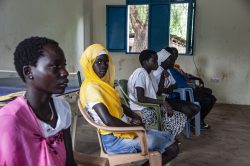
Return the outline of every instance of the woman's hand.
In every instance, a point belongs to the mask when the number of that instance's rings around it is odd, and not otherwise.
[[[167,70],[165,70],[160,74],[166,78],[169,77],[170,74],[169,73]]]
[[[167,89],[168,94],[172,93],[175,88],[176,90],[176,85],[170,85]]]
[[[133,125],[138,126],[143,126],[142,120],[141,117],[137,117],[139,118],[132,118],[131,122],[129,122]]]
[[[165,111],[169,117],[172,117],[173,113],[173,109],[172,108],[168,103],[167,101],[163,100],[163,106],[162,104],[163,108],[163,111]]]

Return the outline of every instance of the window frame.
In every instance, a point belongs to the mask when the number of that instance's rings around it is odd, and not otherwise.
[[[181,55],[192,56],[194,51],[194,38],[195,26],[195,22],[196,6],[196,0],[171,0],[171,4],[184,3],[189,3],[188,13],[187,28],[187,35],[186,40],[187,38],[186,45],[186,52],[185,54],[181,53],[178,55]],[[189,28],[193,27],[193,29],[192,30]]]
[[[122,27],[126,29],[125,30],[123,37],[124,35],[124,48],[119,48],[121,49],[116,48],[116,49],[111,48],[110,37],[111,37],[110,33],[111,35],[110,29],[112,29],[110,22],[112,22],[109,19],[109,13],[112,9],[116,9],[121,8],[119,9],[125,10],[125,12],[124,16],[127,16],[127,6],[125,5],[107,5],[106,8],[106,42],[107,50],[109,50],[109,52],[126,52],[127,44],[126,37],[127,39],[127,19],[126,17],[124,23],[123,21],[124,27]],[[113,25],[115,22],[113,23],[112,21]],[[121,10],[120,12],[122,12]]]
[[[111,52],[123,52],[126,54],[137,54],[140,52],[128,52],[128,37],[129,33],[128,31],[129,21],[128,10],[128,5],[149,5],[148,21],[148,49],[150,49],[150,45],[151,41],[150,35],[151,37],[151,31],[150,27],[151,23],[151,9],[152,5],[164,5],[168,4],[169,6],[169,16],[165,17],[168,18],[168,41],[166,45],[166,46],[169,45],[170,33],[170,26],[171,4],[182,3],[189,3],[188,14],[187,23],[187,27],[186,48],[186,53],[180,53],[180,55],[185,55],[189,56],[193,55],[194,50],[194,46],[195,22],[196,0],[126,0],[126,5],[107,5],[106,10],[107,23],[106,34],[107,34],[106,39],[107,49]],[[126,14],[125,18],[126,22],[126,35],[125,39],[121,39],[125,44],[125,49],[109,49],[109,38],[108,19],[107,13],[108,11],[108,6],[126,6]],[[160,51],[153,48],[151,48],[155,50],[156,51]]]

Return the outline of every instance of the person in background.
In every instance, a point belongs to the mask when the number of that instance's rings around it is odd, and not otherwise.
[[[172,108],[166,100],[158,99],[157,98],[158,85],[152,72],[158,68],[158,58],[156,52],[152,50],[145,50],[140,53],[139,58],[142,67],[135,70],[129,78],[128,83],[128,94],[131,99],[138,102],[145,103],[149,103],[158,104],[162,106],[162,125],[164,130],[169,132],[176,136],[176,135],[180,134],[184,127],[186,122],[187,118],[183,113],[175,111]],[[129,101],[130,109],[134,111],[139,111],[142,115],[142,120],[144,124],[148,127],[153,126],[156,122],[156,113],[154,109],[147,107],[138,105],[131,101]]]
[[[85,79],[82,84],[80,90],[80,101],[83,107],[87,109],[88,112],[97,124],[107,126],[122,127],[143,126],[141,117],[132,111],[127,107],[121,103],[118,91],[114,88],[115,70],[111,56],[107,50],[101,44],[93,44],[86,49],[82,55],[80,61],[81,67],[82,67]],[[140,143],[139,139],[135,133],[113,133],[101,130],[101,138],[103,146],[106,152],[111,154],[132,153],[136,153],[141,151]],[[179,150],[177,145],[174,141],[174,136],[169,133],[155,130],[147,130],[147,143],[149,151],[159,151],[162,155],[163,165],[177,156]],[[142,165],[149,165],[149,163],[147,162]]]
[[[71,117],[71,111],[68,103],[60,98],[52,96],[55,94],[61,94],[65,91],[68,81],[67,77],[68,73],[65,67],[66,65],[66,60],[63,52],[56,41],[43,37],[32,37],[24,40],[18,44],[14,53],[14,63],[17,72],[26,85],[27,90],[24,96],[21,96],[10,102],[0,110],[0,129],[1,133],[0,140],[0,165],[13,166],[19,165],[28,166],[50,166],[54,165],[59,166],[72,166],[76,165],[73,156],[72,146],[70,133]]]
[[[178,70],[186,79],[189,84],[193,84],[195,80],[196,82],[196,79],[199,83],[197,86],[196,84],[192,87],[194,88],[198,90],[198,91],[202,91],[209,94],[212,94],[212,90],[211,89],[204,86],[204,84],[203,80],[199,77],[197,77],[191,74],[184,72],[180,65],[175,63],[174,66],[174,68]],[[175,47],[171,47],[173,55],[173,60],[176,62],[177,59],[179,54],[178,55],[178,51]]]
[[[179,111],[185,114],[188,118],[189,119],[191,119],[199,112],[200,108],[199,106],[195,104],[188,101],[181,100],[176,98],[168,98],[169,94],[171,94],[176,87],[176,82],[169,70],[168,68],[172,67],[171,66],[171,53],[167,51],[167,47],[166,49],[162,49],[161,51],[157,52],[158,59],[158,63],[159,67],[153,73],[153,74],[155,77],[158,84],[158,90],[157,94],[160,95],[163,93],[164,94],[167,96],[166,99],[167,101],[174,110]]]
[[[212,91],[210,90],[202,89],[201,91],[201,88],[193,88],[194,96],[194,100],[199,102],[201,108],[200,112],[201,118],[201,129],[209,129],[210,127],[205,121],[206,116],[208,115],[214,105],[216,101],[216,99],[214,95],[212,95]],[[178,56],[178,50],[175,48],[171,48],[172,52],[173,58],[171,58],[171,65],[170,71],[176,82],[177,88],[193,87],[188,84],[189,82],[189,77],[178,69],[175,68],[174,65]],[[193,123],[195,122],[190,122]],[[204,83],[203,84],[204,86]]]

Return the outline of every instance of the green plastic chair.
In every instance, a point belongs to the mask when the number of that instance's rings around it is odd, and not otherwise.
[[[161,108],[158,104],[146,103],[142,103],[135,101],[130,98],[129,97],[127,92],[128,90],[127,91],[127,86],[128,80],[124,79],[120,79],[122,80],[118,80],[117,83],[119,90],[120,90],[123,103],[124,104],[129,107],[129,101],[130,101],[140,106],[151,108],[155,110],[156,111],[157,121],[157,126],[152,126],[152,128],[155,128],[159,130],[162,130],[162,123],[161,112]]]

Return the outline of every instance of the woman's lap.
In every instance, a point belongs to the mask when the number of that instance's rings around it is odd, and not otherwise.
[[[190,106],[192,105],[192,103],[187,101],[176,99],[166,99],[166,100],[174,110],[178,110],[176,111],[183,109],[181,108],[187,105]]]
[[[142,115],[142,121],[146,128],[150,128],[151,126],[155,126],[157,122],[157,117],[154,109],[146,108],[144,108],[144,109],[140,111]]]
[[[187,118],[184,114],[180,112],[174,111],[174,113],[172,117],[167,117],[166,114],[162,115],[162,123],[163,129],[166,133],[166,131],[170,132],[173,136],[180,134],[184,128],[187,120]],[[146,108],[142,110],[141,109],[142,115],[142,120],[145,125],[145,126],[147,129],[151,127],[151,126],[155,126],[156,122],[157,124],[156,114],[154,109]]]
[[[186,115],[180,112],[174,111],[172,117],[168,117],[166,113],[165,116],[162,117],[163,129],[164,131],[168,131],[173,135],[175,136],[181,133],[185,126],[186,120],[187,122],[187,117],[185,116]]]
[[[108,134],[110,135],[102,135],[102,140],[103,146],[106,152],[110,154],[114,154],[131,153],[136,153],[141,151],[140,142],[139,138],[138,137],[134,139],[124,139],[113,136],[113,134]],[[163,153],[167,147],[169,147],[174,141],[174,136],[173,136],[167,132],[163,132],[155,130],[147,130],[147,143],[149,151],[158,151],[161,153]]]
[[[166,100],[170,105],[173,109],[179,112],[182,112],[183,113],[190,119],[196,114],[200,111],[200,106],[197,105],[188,101],[186,101],[178,99],[166,99]]]

